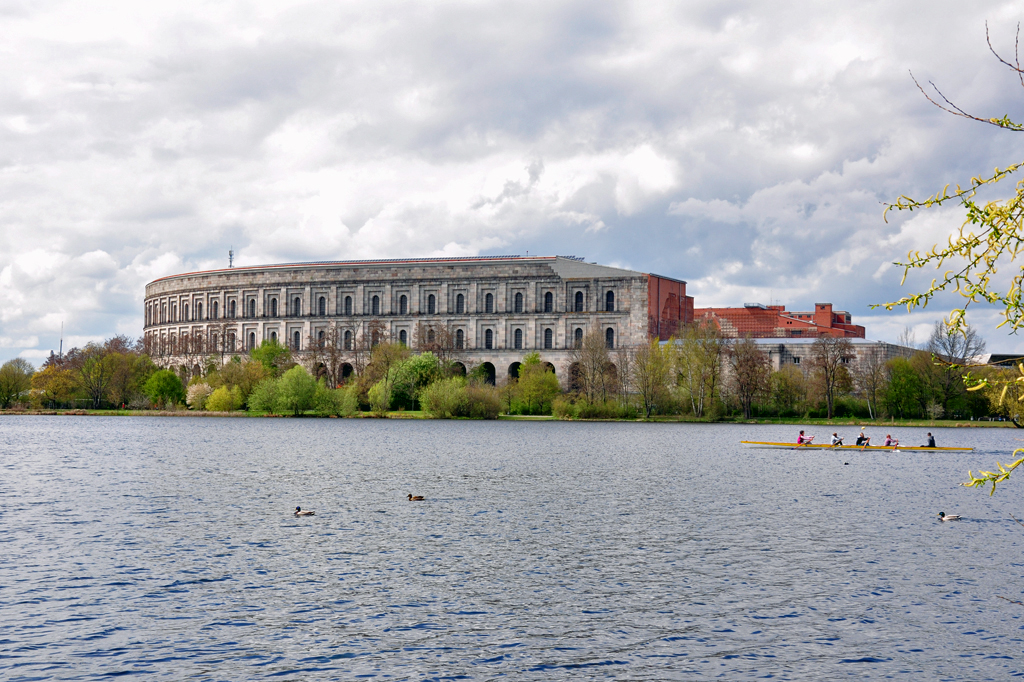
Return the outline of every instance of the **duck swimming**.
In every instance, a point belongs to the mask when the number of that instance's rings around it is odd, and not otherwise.
[[[294,515],[298,517],[299,516],[310,516],[315,515],[315,511],[308,511],[310,510],[303,511],[298,505],[295,509]]]
[[[941,521],[956,521],[961,520],[961,515],[947,515],[943,512],[939,511],[938,515]]]
[[[411,494],[408,495],[408,500],[411,501],[423,501],[425,500],[424,496],[414,496]]]

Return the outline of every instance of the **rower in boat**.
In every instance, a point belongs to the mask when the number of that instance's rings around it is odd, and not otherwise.
[[[927,432],[927,440],[926,444],[921,447],[935,448],[936,446],[935,438],[933,436],[931,432]]]
[[[838,446],[842,447],[843,443],[843,437],[838,436],[837,432],[834,432],[831,437],[830,443],[833,447]]]
[[[885,440],[883,444],[884,447],[892,447],[894,452],[898,447],[900,442],[889,434],[887,434]]]
[[[800,430],[797,440],[797,445],[811,445],[815,436],[804,436],[804,430]]]
[[[864,432],[863,426],[859,435],[856,441],[856,446],[862,446],[862,449],[866,449],[870,443],[870,438]]]

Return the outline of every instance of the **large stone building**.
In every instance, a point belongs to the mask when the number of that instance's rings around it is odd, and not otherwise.
[[[418,348],[427,348],[443,335],[466,366],[487,363],[498,375],[514,370],[525,354],[537,350],[565,381],[569,350],[584,335],[597,328],[609,347],[633,346],[653,337],[665,339],[693,318],[693,298],[687,296],[685,281],[586,262],[573,257],[504,256],[303,263],[244,267],[180,274],[158,279],[146,285],[144,338],[151,353],[170,362],[201,352],[241,353],[271,338],[302,352],[317,344],[334,341],[343,352],[354,352],[383,337]]]

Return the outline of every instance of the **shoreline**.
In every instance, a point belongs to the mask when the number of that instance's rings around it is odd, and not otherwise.
[[[893,428],[899,427],[938,428],[1016,428],[1011,421],[929,420],[912,419],[902,420],[874,420],[859,418],[777,418],[700,418],[673,416],[656,416],[646,419],[597,418],[593,419],[562,419],[549,415],[499,415],[498,421],[546,421],[646,423],[713,424],[759,425],[794,425]],[[361,412],[349,417],[323,417],[312,414],[284,415],[245,411],[217,412],[181,410],[95,410],[70,409],[66,410],[0,410],[0,418],[7,416],[77,416],[225,418],[352,419],[383,419],[370,412]],[[388,413],[385,419],[435,419],[420,411],[396,411]],[[466,418],[457,418],[453,420],[487,421],[482,419]]]

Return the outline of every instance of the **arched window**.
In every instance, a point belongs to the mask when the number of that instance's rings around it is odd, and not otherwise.
[[[613,328],[610,327],[606,329],[605,335],[605,339],[606,347],[610,349],[614,348],[615,332]]]
[[[326,298],[322,296],[319,298],[318,309],[318,313],[321,317],[326,315]]]
[[[228,307],[229,311],[229,317],[233,320],[236,316],[236,300],[231,300]]]
[[[250,299],[249,304],[249,317],[254,318],[256,317],[256,303],[255,299]]]
[[[544,349],[553,349],[553,332],[551,328],[546,328],[544,331]]]
[[[255,334],[254,332],[250,332],[249,337],[249,349],[254,349],[256,346],[256,339]]]
[[[456,332],[455,345],[456,349],[460,349],[460,350],[464,348],[464,333],[462,329],[458,329]]]
[[[544,296],[544,312],[548,313],[553,312],[553,296],[552,292],[546,292]]]
[[[322,330],[318,332],[318,336],[317,337],[321,347],[323,346],[323,342],[325,337],[325,332]]]
[[[434,344],[436,338],[435,333],[433,329],[429,329],[427,333],[427,340],[428,344]]]
[[[380,314],[380,299],[378,295],[373,295],[371,302],[371,314],[376,316]]]
[[[346,330],[344,333],[343,342],[345,350],[353,350],[353,336],[351,331]]]
[[[297,296],[293,301],[293,309],[292,314],[295,316],[301,316],[301,299]]]
[[[211,343],[213,350],[217,350],[218,340],[218,336],[216,332],[215,332],[211,334]]]
[[[517,328],[514,332],[514,348],[518,350],[523,348],[523,332],[521,328]]]
[[[577,328],[574,333],[574,346],[579,349],[582,345],[583,336],[583,332],[582,328]]]
[[[605,310],[608,312],[614,312],[615,308],[615,295],[613,291],[607,291],[605,299]]]
[[[293,350],[300,350],[300,343],[301,337],[299,331],[295,331],[293,335]]]
[[[577,291],[575,294],[575,306],[574,308],[575,312],[584,312],[584,297],[582,291]]]
[[[408,345],[407,342],[408,339],[406,330],[400,330],[399,335],[399,343],[402,345]]]
[[[275,342],[278,340],[278,336],[276,331],[271,331],[270,334],[270,340]]]
[[[184,304],[182,309],[183,311],[182,321],[189,321],[189,306],[188,304]]]
[[[485,331],[485,342],[484,344],[486,349],[493,349],[493,332],[490,328]]]
[[[196,302],[196,319],[201,321],[203,318],[203,304],[200,302]]]
[[[346,296],[344,300],[344,315],[348,316],[352,316],[352,296]]]
[[[374,347],[380,343],[380,334],[379,330],[373,330],[371,337],[371,347]]]
[[[276,298],[272,298],[270,302],[270,313],[271,317],[277,317],[278,313],[278,303]]]
[[[494,313],[494,305],[493,307],[494,298],[491,293],[487,293],[485,297],[485,313]]]
[[[236,338],[234,333],[228,333],[228,350],[234,351],[236,346]]]
[[[522,293],[516,292],[514,299],[514,313],[523,313],[523,297]]]
[[[160,318],[160,322],[166,322],[167,318],[167,309],[166,304],[161,305]]]
[[[436,314],[436,299],[434,294],[429,294],[427,302],[427,310],[428,314]]]
[[[408,311],[408,301],[407,296],[403,294],[399,299],[399,314],[406,315]]]
[[[460,293],[456,298],[456,314],[463,314],[465,311],[465,300],[464,295]]]
[[[211,305],[212,319],[218,319],[219,315],[219,302],[215,300]]]

